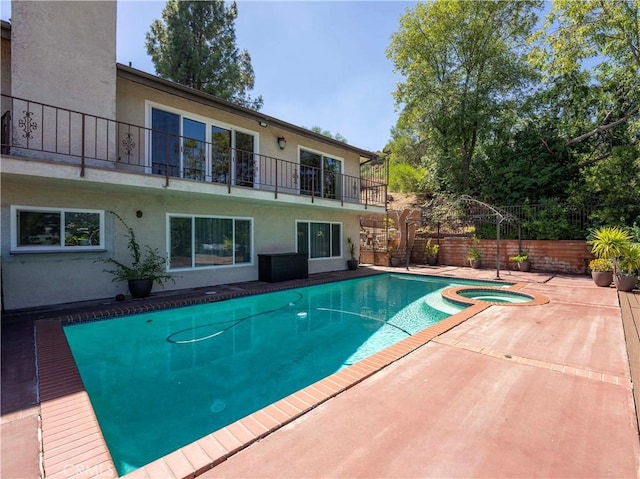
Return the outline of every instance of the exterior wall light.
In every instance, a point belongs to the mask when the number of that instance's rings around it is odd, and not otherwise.
[[[286,146],[286,141],[284,137],[278,137],[277,142],[281,150],[284,150]]]
[[[266,121],[262,120],[261,120],[258,122],[261,127],[265,128],[269,125],[268,124]]]

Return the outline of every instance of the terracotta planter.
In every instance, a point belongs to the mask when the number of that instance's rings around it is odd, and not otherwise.
[[[616,288],[620,291],[627,292],[631,292],[635,288],[637,281],[637,276],[619,275],[614,275],[614,281]]]
[[[132,297],[137,298],[143,298],[149,296],[153,286],[153,280],[144,279],[140,280],[129,280],[128,283],[130,293]]]
[[[600,287],[609,287],[613,280],[613,272],[604,272],[592,271],[591,274],[593,280],[596,285]]]
[[[527,260],[527,261],[518,262],[518,267],[519,271],[525,272],[529,272],[531,267],[531,262]]]

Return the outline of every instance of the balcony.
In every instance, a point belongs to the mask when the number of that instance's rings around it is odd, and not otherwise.
[[[87,168],[97,168],[162,177],[167,188],[176,180],[186,180],[225,187],[228,194],[244,195],[242,190],[253,189],[272,193],[275,200],[280,195],[309,196],[312,202],[321,199],[356,205],[382,207],[386,206],[386,164],[369,162],[361,164],[361,175],[357,177],[268,156],[254,152],[231,148],[165,132],[14,97],[2,95],[1,153],[5,155],[77,166],[79,177],[84,176]]]

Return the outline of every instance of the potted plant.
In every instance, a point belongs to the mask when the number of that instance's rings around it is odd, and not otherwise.
[[[359,262],[356,255],[356,246],[355,244],[350,237],[346,239],[348,244],[349,250],[350,258],[351,259],[347,260],[347,265],[349,270],[355,270],[358,268],[358,264]]]
[[[425,255],[428,263],[431,267],[437,265],[438,260],[439,244],[431,244],[431,239],[428,239],[425,245]]]
[[[385,226],[387,234],[387,247],[390,252],[391,249],[395,250],[399,247],[399,242],[397,236],[398,229],[395,227],[395,223],[394,219],[390,217],[385,217]]]
[[[114,275],[113,281],[127,281],[130,293],[135,298],[141,298],[149,295],[155,282],[161,285],[169,280],[174,281],[173,277],[166,272],[166,259],[157,249],[153,249],[146,244],[143,249],[138,243],[134,232],[117,213],[111,212],[123,224],[127,231],[126,235],[127,239],[127,247],[131,254],[131,264],[127,265],[113,258],[106,258],[98,260],[113,266],[113,269],[107,269],[103,270]]]
[[[476,269],[480,268],[481,264],[481,255],[480,251],[478,247],[480,240],[475,234],[472,238],[472,245],[468,251],[467,258],[472,268]]]
[[[613,266],[612,261],[608,259],[597,258],[590,261],[589,266],[591,273],[592,278],[595,284],[600,287],[609,287],[613,280]]]
[[[530,271],[531,263],[529,259],[529,255],[527,250],[522,250],[518,255],[510,257],[509,260],[517,263],[518,269],[521,271],[526,272]]]
[[[638,274],[640,270],[640,244],[630,242],[623,250],[621,255],[618,259],[619,268],[618,272],[614,277],[614,283],[619,291],[630,292],[635,288],[638,280]]]
[[[630,233],[622,227],[616,226],[603,226],[591,232],[588,239],[587,243],[591,246],[592,252],[598,259],[606,259],[612,261],[614,283],[619,290],[630,291],[635,287],[637,277],[632,274],[640,265],[640,258],[636,258],[636,250],[635,243],[632,243],[632,237]],[[622,270],[619,266],[623,266]]]
[[[400,266],[402,258],[401,259],[400,253],[398,248],[393,246],[388,247],[389,255],[390,266],[395,267]]]

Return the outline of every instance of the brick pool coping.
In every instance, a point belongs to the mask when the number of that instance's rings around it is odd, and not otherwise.
[[[88,396],[85,390],[62,328],[65,323],[97,320],[149,311],[209,302],[255,294],[255,291],[238,291],[219,295],[136,305],[105,312],[87,312],[63,316],[59,318],[36,321],[36,343],[40,400],[41,406],[43,463],[45,478],[117,477],[117,473],[103,437]],[[130,479],[146,479],[158,477],[192,478],[223,462],[229,457],[355,385],[491,306],[504,304],[481,301],[385,349],[206,436],[142,467],[125,476]],[[258,293],[276,291],[335,281],[327,278],[290,285],[270,285]],[[527,283],[516,283],[506,290],[520,290]]]
[[[523,288],[526,284],[517,284],[507,289],[499,287],[475,286],[461,286],[444,289],[441,294],[443,298],[456,304],[469,305],[484,304],[509,307],[522,307],[542,305],[550,302],[549,298],[539,293],[523,292],[518,291]],[[478,299],[471,297],[466,297],[462,295],[465,291],[484,292],[513,292],[519,295],[531,298],[531,301],[521,302],[508,302],[490,301],[482,299]]]

